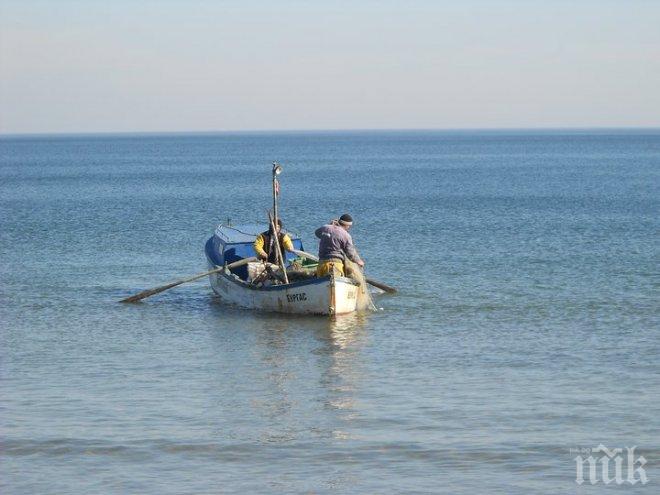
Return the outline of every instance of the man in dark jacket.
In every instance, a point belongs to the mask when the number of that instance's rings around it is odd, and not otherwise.
[[[317,276],[324,276],[334,271],[335,275],[345,276],[344,262],[344,258],[347,258],[363,268],[364,263],[355,249],[351,236],[348,232],[352,226],[353,220],[349,214],[344,214],[337,220],[333,220],[328,224],[323,226],[316,230],[315,235],[320,239],[319,250],[319,263],[317,269]]]

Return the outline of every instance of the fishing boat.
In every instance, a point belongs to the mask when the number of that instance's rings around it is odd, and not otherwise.
[[[333,271],[328,275],[316,277],[318,258],[304,251],[301,237],[288,233],[293,245],[293,251],[283,252],[279,242],[273,242],[276,263],[261,261],[256,257],[254,243],[258,235],[267,231],[275,233],[278,222],[278,205],[279,185],[277,177],[283,169],[279,164],[273,163],[272,177],[273,209],[268,215],[269,225],[249,224],[241,225],[221,224],[206,243],[205,252],[209,267],[208,271],[188,277],[123,298],[120,302],[135,303],[178,286],[208,276],[213,291],[224,300],[244,308],[295,314],[339,315],[365,309],[375,310],[368,288],[367,283],[385,292],[394,293],[396,289],[380,282],[364,277],[361,269],[348,260],[344,262],[346,273],[350,276],[344,276]]]
[[[256,260],[253,244],[258,234],[269,229],[266,225],[249,224],[236,226],[224,225],[218,226],[213,235],[206,243],[205,252],[210,270],[226,266],[228,268],[209,274],[210,284],[214,292],[223,300],[241,307],[269,311],[298,314],[339,315],[353,312],[358,309],[358,296],[361,289],[360,283],[352,278],[331,275],[320,277],[314,276],[315,265],[290,252],[284,255],[288,283],[276,281],[256,282],[263,271],[269,268],[265,263]],[[289,234],[296,251],[304,251],[301,239],[297,236]],[[272,267],[276,274],[277,267]]]

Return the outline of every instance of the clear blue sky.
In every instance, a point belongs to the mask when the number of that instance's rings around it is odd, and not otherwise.
[[[660,0],[563,0],[309,1],[42,0],[0,0],[0,133],[249,130],[253,129],[482,128],[660,126]]]

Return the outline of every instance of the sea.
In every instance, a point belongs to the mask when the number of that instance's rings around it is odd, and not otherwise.
[[[659,320],[660,130],[603,130],[278,132],[135,135],[3,136],[0,141],[0,488],[2,494],[531,494],[660,493],[660,324]],[[314,230],[345,212],[354,216],[353,239],[366,262],[366,275],[398,288],[397,295],[375,294],[376,311],[333,318],[261,313],[227,305],[211,291],[207,279],[180,286],[135,304],[118,303],[128,295],[207,270],[203,246],[219,223],[267,223],[273,160],[282,163],[280,213],[286,229],[300,236],[307,251],[317,252]]]

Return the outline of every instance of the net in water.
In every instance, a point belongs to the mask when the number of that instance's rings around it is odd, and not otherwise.
[[[345,258],[345,267],[347,275],[359,283],[356,309],[359,311],[376,311],[377,309],[373,302],[367,283],[362,270],[357,264]]]

